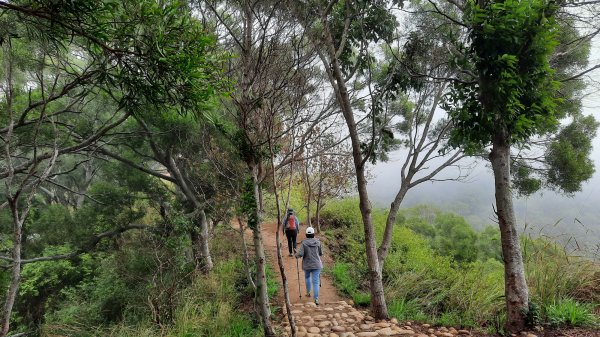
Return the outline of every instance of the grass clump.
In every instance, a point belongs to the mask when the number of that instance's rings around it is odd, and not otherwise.
[[[600,327],[600,320],[594,314],[595,305],[588,303],[581,303],[573,299],[566,299],[557,301],[554,303],[547,306],[546,311],[547,319],[550,324],[554,326],[572,326],[595,327]]]
[[[370,296],[368,293],[359,290],[360,286],[356,281],[359,278],[355,277],[347,277],[351,272],[350,264],[342,262],[336,262],[334,266],[331,271],[331,273],[334,277],[334,281],[338,290],[345,294],[350,296],[356,305],[366,306],[370,304]]]

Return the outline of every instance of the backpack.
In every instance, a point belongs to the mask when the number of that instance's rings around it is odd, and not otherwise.
[[[295,221],[296,219],[294,214],[290,214],[288,217],[287,223],[286,225],[286,229],[293,230],[297,229],[296,228],[296,224]]]

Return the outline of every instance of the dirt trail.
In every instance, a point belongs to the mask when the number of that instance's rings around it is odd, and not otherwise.
[[[297,271],[296,258],[288,256],[287,241],[285,235],[281,233],[280,238],[282,246],[282,255],[284,263],[285,272],[287,277],[291,303],[296,304],[313,302],[313,297],[308,298],[305,296],[306,288],[303,272],[301,268],[301,260],[298,260],[298,269]],[[268,224],[263,224],[263,238],[266,252],[269,257],[269,261],[276,274],[279,284],[281,285],[281,277],[277,261],[276,242],[276,223],[270,223]],[[339,302],[342,298],[338,295],[336,290],[328,276],[321,272],[321,286],[319,296],[319,303]],[[328,250],[324,249],[323,263],[327,267],[332,267],[328,264],[332,260],[327,256]],[[298,248],[301,240],[305,238],[304,230],[307,228],[301,225],[298,237]],[[299,296],[298,283],[298,272],[299,271],[301,297]],[[283,291],[281,291],[280,304],[283,305]],[[320,236],[316,235],[317,239]]]

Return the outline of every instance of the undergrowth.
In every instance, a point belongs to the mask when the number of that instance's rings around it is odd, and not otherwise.
[[[212,243],[212,251],[215,264],[213,270],[205,275],[193,273],[185,278],[174,279],[173,282],[186,285],[172,292],[169,303],[156,303],[154,298],[161,298],[158,294],[145,300],[138,295],[131,295],[132,291],[145,295],[148,289],[158,293],[168,290],[164,284],[148,288],[153,284],[142,279],[137,280],[139,289],[130,289],[124,284],[110,282],[114,277],[103,283],[98,282],[106,278],[102,273],[115,272],[114,268],[105,270],[85,288],[71,290],[72,294],[63,304],[63,309],[48,315],[46,324],[42,327],[41,336],[51,336],[64,335],[76,337],[99,336],[137,337],[141,336],[150,337],[167,336],[171,337],[212,336],[251,337],[264,335],[262,327],[252,318],[251,307],[253,296],[251,287],[246,280],[245,269],[234,232],[219,230]],[[111,296],[117,300],[122,314],[113,322],[102,319],[103,299],[95,296],[85,296],[85,292],[90,293],[96,292],[100,288],[113,290]],[[269,270],[268,288],[271,296],[275,295],[277,288],[272,271]],[[186,270],[186,265],[180,265],[173,268]],[[154,278],[154,282],[161,282],[161,278]],[[244,302],[250,305],[244,307]]]

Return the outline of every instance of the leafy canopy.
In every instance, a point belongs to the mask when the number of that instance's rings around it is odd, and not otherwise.
[[[559,83],[553,80],[553,72],[548,60],[556,45],[557,25],[554,16],[557,7],[553,2],[545,0],[522,1],[516,0],[508,0],[500,2],[491,2],[481,7],[474,1],[469,1],[465,13],[464,21],[470,29],[469,38],[470,45],[461,47],[465,55],[452,61],[454,65],[473,74],[476,80],[472,81],[455,82],[450,93],[446,99],[446,107],[456,126],[451,134],[451,144],[456,147],[463,145],[469,153],[477,152],[490,143],[493,137],[501,129],[506,135],[509,142],[524,142],[534,135],[549,132],[558,126],[557,104],[556,93]]]

